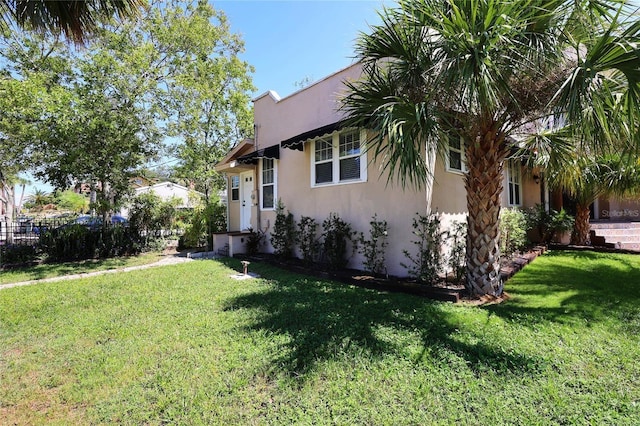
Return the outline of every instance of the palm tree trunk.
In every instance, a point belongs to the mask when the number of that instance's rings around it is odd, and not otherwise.
[[[590,212],[589,205],[578,204],[577,209],[574,227],[571,237],[571,244],[578,245],[586,245],[589,243],[590,219]]]
[[[469,143],[466,150],[468,171],[465,177],[465,187],[467,195],[468,219],[466,264],[466,285],[469,292],[474,295],[490,295],[499,296],[503,290],[503,285],[500,274],[499,225],[499,218],[503,185],[502,167],[508,151],[504,145],[504,138],[494,131],[487,131],[481,139]]]

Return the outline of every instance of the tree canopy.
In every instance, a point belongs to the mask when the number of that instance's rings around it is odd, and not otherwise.
[[[52,36],[14,32],[5,39],[0,52],[7,66],[5,74],[0,79],[0,90],[13,96],[3,106],[8,113],[0,123],[0,132],[10,150],[0,167],[15,170],[29,168],[61,190],[77,182],[90,183],[98,192],[98,205],[103,213],[113,208],[127,191],[130,178],[146,163],[162,154],[175,156],[185,151],[181,144],[206,143],[210,150],[197,153],[213,164],[227,149],[250,131],[249,93],[253,88],[249,74],[253,69],[237,57],[243,47],[239,36],[231,34],[224,14],[201,2],[185,4],[174,2],[147,9],[137,21],[106,25],[97,30],[86,49],[72,50]],[[169,136],[181,141],[167,150],[164,141]]]

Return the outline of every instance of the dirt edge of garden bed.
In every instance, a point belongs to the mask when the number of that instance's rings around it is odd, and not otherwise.
[[[475,305],[486,305],[500,303],[509,299],[509,295],[505,292],[499,297],[492,296],[472,297],[466,292],[466,288],[462,285],[455,285],[444,280],[433,286],[421,284],[411,279],[389,276],[375,276],[363,271],[351,269],[328,271],[310,267],[301,263],[300,259],[283,260],[269,254],[262,254],[254,256],[239,255],[238,258],[265,262],[286,270],[304,275],[334,280],[346,284],[374,290],[410,294],[434,300]],[[501,267],[501,276],[504,283],[533,260],[546,251],[546,246],[536,246],[520,254],[516,255],[505,265]]]

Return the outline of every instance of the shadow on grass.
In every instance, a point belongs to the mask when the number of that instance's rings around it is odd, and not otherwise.
[[[607,322],[613,319],[622,321],[621,326],[637,327],[637,323],[623,323],[631,318],[636,320],[640,315],[640,256],[609,254],[581,251],[577,252],[550,252],[526,267],[507,283],[506,290],[514,297],[506,303],[485,308],[496,315],[525,324],[529,323],[534,324],[543,321],[551,321],[568,324],[578,322],[585,323],[589,326],[599,322]]]
[[[383,293],[293,274],[265,264],[254,264],[251,268],[273,283],[267,289],[237,297],[227,302],[225,310],[247,309],[254,310],[256,321],[247,328],[287,337],[288,342],[277,362],[277,366],[293,376],[299,377],[312,370],[317,362],[351,354],[368,354],[374,357],[392,356],[407,357],[418,363],[423,356],[429,356],[437,362],[462,362],[471,369],[532,374],[540,368],[540,360],[508,352],[491,345],[491,341],[482,338],[468,339],[458,331],[466,326],[451,310],[451,306],[408,295]],[[235,268],[235,262],[226,260],[227,265]]]

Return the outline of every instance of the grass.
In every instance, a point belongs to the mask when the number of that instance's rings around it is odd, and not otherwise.
[[[142,271],[10,289],[0,291],[0,419],[6,424],[163,424],[553,424],[640,424],[640,257],[579,252],[550,253],[533,262],[505,286],[512,297],[507,303],[479,308],[441,303],[401,294],[387,294],[291,274],[270,266],[252,263],[251,269],[265,278],[238,282],[229,278],[232,270],[219,261],[200,261]],[[239,261],[226,261],[239,270]]]
[[[151,252],[135,256],[73,262],[54,264],[43,264],[32,267],[19,268],[1,271],[0,276],[0,284],[13,283],[18,282],[51,278],[67,275],[84,273],[128,267],[133,266],[138,266],[153,263],[161,259],[162,254],[158,252]]]

